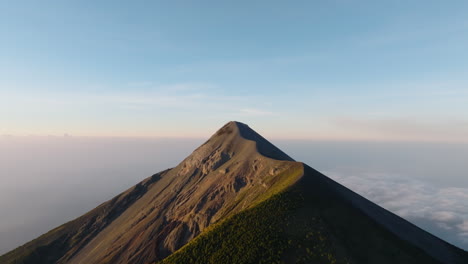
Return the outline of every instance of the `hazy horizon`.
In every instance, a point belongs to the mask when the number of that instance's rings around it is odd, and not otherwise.
[[[2,214],[0,221],[0,253],[4,253],[88,211],[154,173],[175,166],[207,139],[146,139],[53,137],[37,138],[0,138],[0,210]],[[354,142],[271,140],[280,148],[297,160],[304,162],[371,200],[455,245],[468,250],[468,179],[465,175],[468,168],[463,159],[468,155],[468,144],[432,143]]]

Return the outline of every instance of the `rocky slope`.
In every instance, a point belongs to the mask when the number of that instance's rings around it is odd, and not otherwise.
[[[298,173],[296,168],[300,165],[245,125],[237,122],[230,122],[218,131],[208,140],[175,168],[156,174],[83,216],[63,225],[1,257],[0,263],[13,263],[18,260],[23,263],[147,263],[164,258],[201,233],[205,228],[221,219],[240,211],[262,200],[268,190],[293,182],[283,182],[284,174]]]
[[[133,263],[140,264],[157,262],[162,260],[166,263],[407,263],[468,263],[467,253],[435,237],[363,198],[305,165],[295,161],[244,124],[236,122],[229,122],[176,167],[156,174],[79,218],[67,223],[20,247],[0,257],[0,263]]]

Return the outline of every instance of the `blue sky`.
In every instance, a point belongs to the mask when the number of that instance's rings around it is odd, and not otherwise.
[[[65,133],[82,136],[205,137],[229,120],[238,120],[249,124],[267,136],[281,138],[356,140],[467,141],[468,128],[468,17],[468,3],[464,1],[333,1],[164,1],[0,1],[0,134],[25,135],[60,135]]]

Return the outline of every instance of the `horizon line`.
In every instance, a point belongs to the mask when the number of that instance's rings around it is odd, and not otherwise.
[[[175,140],[206,140],[210,138],[215,133],[213,133],[208,136],[183,136],[177,135],[173,136],[165,135],[154,136],[138,135],[75,135],[66,133],[64,134],[4,134],[0,135],[1,139],[21,138],[38,139],[50,138],[57,139],[125,139],[148,140],[162,140],[166,139]],[[268,140],[291,141],[302,141],[325,142],[360,142],[393,143],[436,143],[459,144],[468,144],[468,140],[444,139],[428,139],[420,138],[416,139],[412,138],[380,138],[376,137],[364,138],[355,138],[351,137],[347,138],[329,137],[293,137],[271,136],[263,136]]]

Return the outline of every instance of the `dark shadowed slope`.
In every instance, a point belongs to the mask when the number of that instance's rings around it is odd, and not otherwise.
[[[275,159],[281,160],[285,160],[294,161],[294,160],[282,151],[268,141],[259,134],[253,130],[248,127],[248,125],[238,122],[234,121],[238,128],[241,136],[246,139],[256,142],[257,150],[261,155]]]
[[[347,249],[349,254],[356,257],[357,263],[362,263],[366,260],[370,263],[385,263],[380,255],[391,255],[402,256],[404,252],[411,256],[417,256],[411,263],[425,263],[421,261],[429,257],[442,263],[468,263],[468,253],[455,247],[419,228],[398,216],[378,206],[313,169],[305,164],[305,176],[302,182],[303,186],[308,190],[309,204],[314,204],[313,200],[319,201],[316,208],[320,208],[320,215],[326,219],[332,233],[337,241],[341,241],[343,248]],[[365,254],[365,248],[373,250]],[[399,261],[393,263],[403,263],[403,258]]]
[[[98,207],[89,213],[54,230],[1,257],[0,263],[132,263],[141,264],[162,261],[167,263],[394,263],[468,263],[467,253],[433,236],[365,199],[303,164],[293,160],[246,125],[238,122],[229,122],[176,167],[150,177],[124,193]]]

